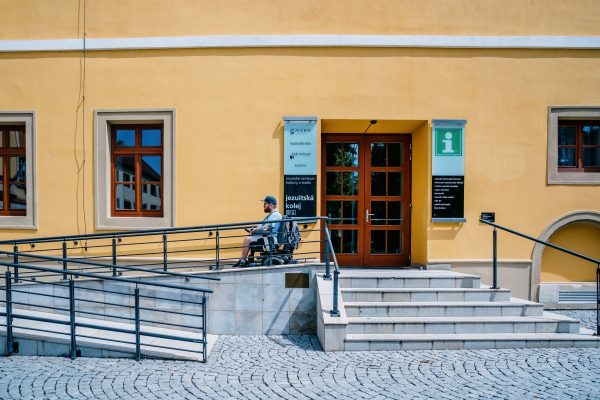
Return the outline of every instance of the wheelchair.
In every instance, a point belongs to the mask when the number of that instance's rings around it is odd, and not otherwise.
[[[270,233],[265,234],[257,241],[250,243],[249,248],[248,262],[247,266],[273,266],[289,264],[296,264],[298,261],[293,259],[293,247],[288,243],[287,226],[288,222],[285,216],[281,221],[278,231],[276,234],[277,242],[275,239],[275,235]]]

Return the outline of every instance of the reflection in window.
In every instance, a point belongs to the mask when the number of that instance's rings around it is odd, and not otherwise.
[[[27,203],[27,174],[25,126],[0,126],[0,215],[26,215]]]
[[[343,143],[331,142],[326,144],[326,166],[350,167],[354,167],[358,166],[358,143]]]

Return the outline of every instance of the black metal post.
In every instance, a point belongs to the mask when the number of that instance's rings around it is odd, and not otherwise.
[[[600,336],[600,262],[597,266],[596,275],[596,286],[597,308],[597,316],[596,314],[597,320],[595,336]]]
[[[68,268],[67,259],[67,245],[66,241],[63,241],[62,246],[63,267],[63,271],[64,271],[62,280],[67,280],[67,272]]]
[[[328,235],[327,236],[328,230],[328,225],[326,221],[324,223],[323,233],[324,249],[325,276],[323,278],[328,280],[331,279],[330,266],[330,253]]]
[[[76,333],[75,328],[76,330],[75,321],[75,292],[74,281],[71,276],[71,278],[69,281],[69,300],[70,322],[70,356],[73,361],[76,357]]]
[[[202,334],[203,339],[202,341],[203,351],[203,355],[202,362],[205,363],[207,362],[206,348],[207,344],[207,304],[208,297],[203,292],[202,311],[202,321],[203,319]]]
[[[117,247],[116,249],[117,243],[117,239],[113,237],[112,240],[112,262],[113,266],[112,271],[112,276],[115,277],[117,276],[116,263],[117,265]]]
[[[167,261],[167,235],[165,234],[164,233],[162,237],[163,243],[163,271],[167,271],[168,270]]]
[[[493,280],[492,289],[498,289],[497,280],[497,231],[495,227],[494,226],[493,235]]]
[[[217,226],[216,233],[216,245],[215,249],[216,253],[216,270],[219,270],[220,268],[220,253],[219,249],[220,243],[220,233],[218,228]]]
[[[12,317],[12,304],[11,281],[11,272],[7,270],[5,274],[6,302],[6,327],[7,331],[6,344],[6,351],[9,356],[14,350],[13,340]]]
[[[13,248],[13,254],[14,252],[13,261],[14,264],[18,264],[19,262],[18,250],[18,246],[16,243]],[[20,267],[16,266],[14,268],[14,275],[13,280],[14,278],[14,283],[17,283],[19,279],[19,268]]]
[[[339,280],[338,276],[340,272],[336,269],[334,269],[333,275],[333,307],[331,311],[330,309],[330,315],[334,317],[339,317],[340,313],[338,307],[338,298]]]
[[[140,307],[139,292],[139,288],[136,287],[134,292],[135,294],[135,324],[136,346],[136,352],[135,357],[138,362],[141,358],[141,346],[140,323]]]

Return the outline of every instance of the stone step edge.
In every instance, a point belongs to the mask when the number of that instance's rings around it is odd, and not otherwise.
[[[595,341],[600,348],[600,336],[569,333],[501,333],[471,334],[467,333],[465,334],[347,334],[345,338],[345,342],[396,342],[400,341],[405,342],[442,341],[504,341],[525,340],[546,341],[544,340],[571,341]]]
[[[365,273],[342,271],[340,273],[339,278],[354,279],[461,279],[459,280],[468,279],[472,279],[481,280],[480,276],[463,274],[439,274],[428,272],[417,272],[410,274],[397,274],[389,272],[373,273],[363,272]]]
[[[481,293],[489,293],[493,292],[506,293],[511,291],[508,289],[501,289],[479,288],[432,288],[426,287],[428,288],[339,288],[343,292],[356,292],[363,293],[376,292],[374,293],[383,292],[392,293],[415,292],[458,292]]]
[[[437,324],[460,323],[551,323],[563,322],[570,323],[575,323],[579,324],[579,321],[568,317],[557,318],[550,316],[493,316],[471,317],[370,317],[348,317],[347,319],[349,324],[388,324],[392,323],[397,324]]]
[[[498,301],[494,302],[486,301],[466,301],[444,302],[392,302],[394,301],[386,302],[357,302],[345,301],[344,304],[345,308],[352,307],[431,307],[429,308],[437,307],[517,307],[527,306],[532,307],[543,308],[543,304],[523,300],[522,302],[508,301]]]

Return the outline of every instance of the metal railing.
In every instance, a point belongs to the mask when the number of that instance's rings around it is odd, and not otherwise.
[[[117,353],[132,353],[138,361],[142,356],[165,357],[165,351],[198,355],[202,362],[206,362],[207,331],[207,296],[213,290],[168,283],[142,281],[121,277],[104,276],[88,272],[74,271],[0,261],[0,265],[7,266],[0,294],[4,295],[0,301],[5,310],[0,309],[0,316],[5,317],[2,325],[6,331],[6,347],[8,355],[19,349],[15,337],[15,329],[21,334],[40,333],[69,342],[69,355],[73,359],[79,355],[78,342],[85,348],[99,348],[99,344],[116,346]],[[41,272],[59,277],[66,273],[68,279],[44,282],[21,276],[22,284],[14,284],[12,274],[16,268]],[[89,278],[84,280],[74,278]]]
[[[600,260],[596,259],[556,245],[533,237],[514,230],[497,224],[484,218],[480,218],[480,222],[493,227],[492,239],[493,251],[493,278],[492,289],[498,289],[497,278],[498,280],[497,245],[497,229],[499,229],[543,245],[584,260],[596,264],[596,330],[595,335],[600,335]]]
[[[124,274],[139,274],[145,272],[167,275],[178,270],[218,270],[234,265],[241,253],[243,238],[248,235],[246,229],[263,223],[264,221],[246,222],[174,228],[168,228],[80,235],[58,236],[0,241],[0,253],[11,259],[15,265],[13,281],[18,282],[21,277],[39,279],[45,277],[42,272],[29,270],[28,275],[23,275],[18,266],[22,263],[47,266],[54,263],[61,265],[64,278],[69,271],[92,272],[99,274],[109,273],[114,277]],[[287,218],[300,226],[302,238],[302,248],[306,249],[308,243],[319,243],[322,238],[310,239],[305,236],[313,232],[319,232],[319,228],[309,228],[309,223],[325,219],[324,217]],[[294,262],[321,259],[320,246],[315,250],[297,250],[292,253]],[[291,256],[281,261],[275,252],[268,252],[267,256],[255,259],[257,265],[271,265],[292,260]]]
[[[332,242],[328,226],[328,219],[323,221],[324,245],[324,254],[325,272],[324,279],[328,280],[332,279],[330,269],[330,256],[333,260],[334,265],[333,278],[333,303],[332,308],[330,311],[330,315],[334,317],[339,317],[340,314],[338,302],[339,278],[340,271],[339,266]]]

